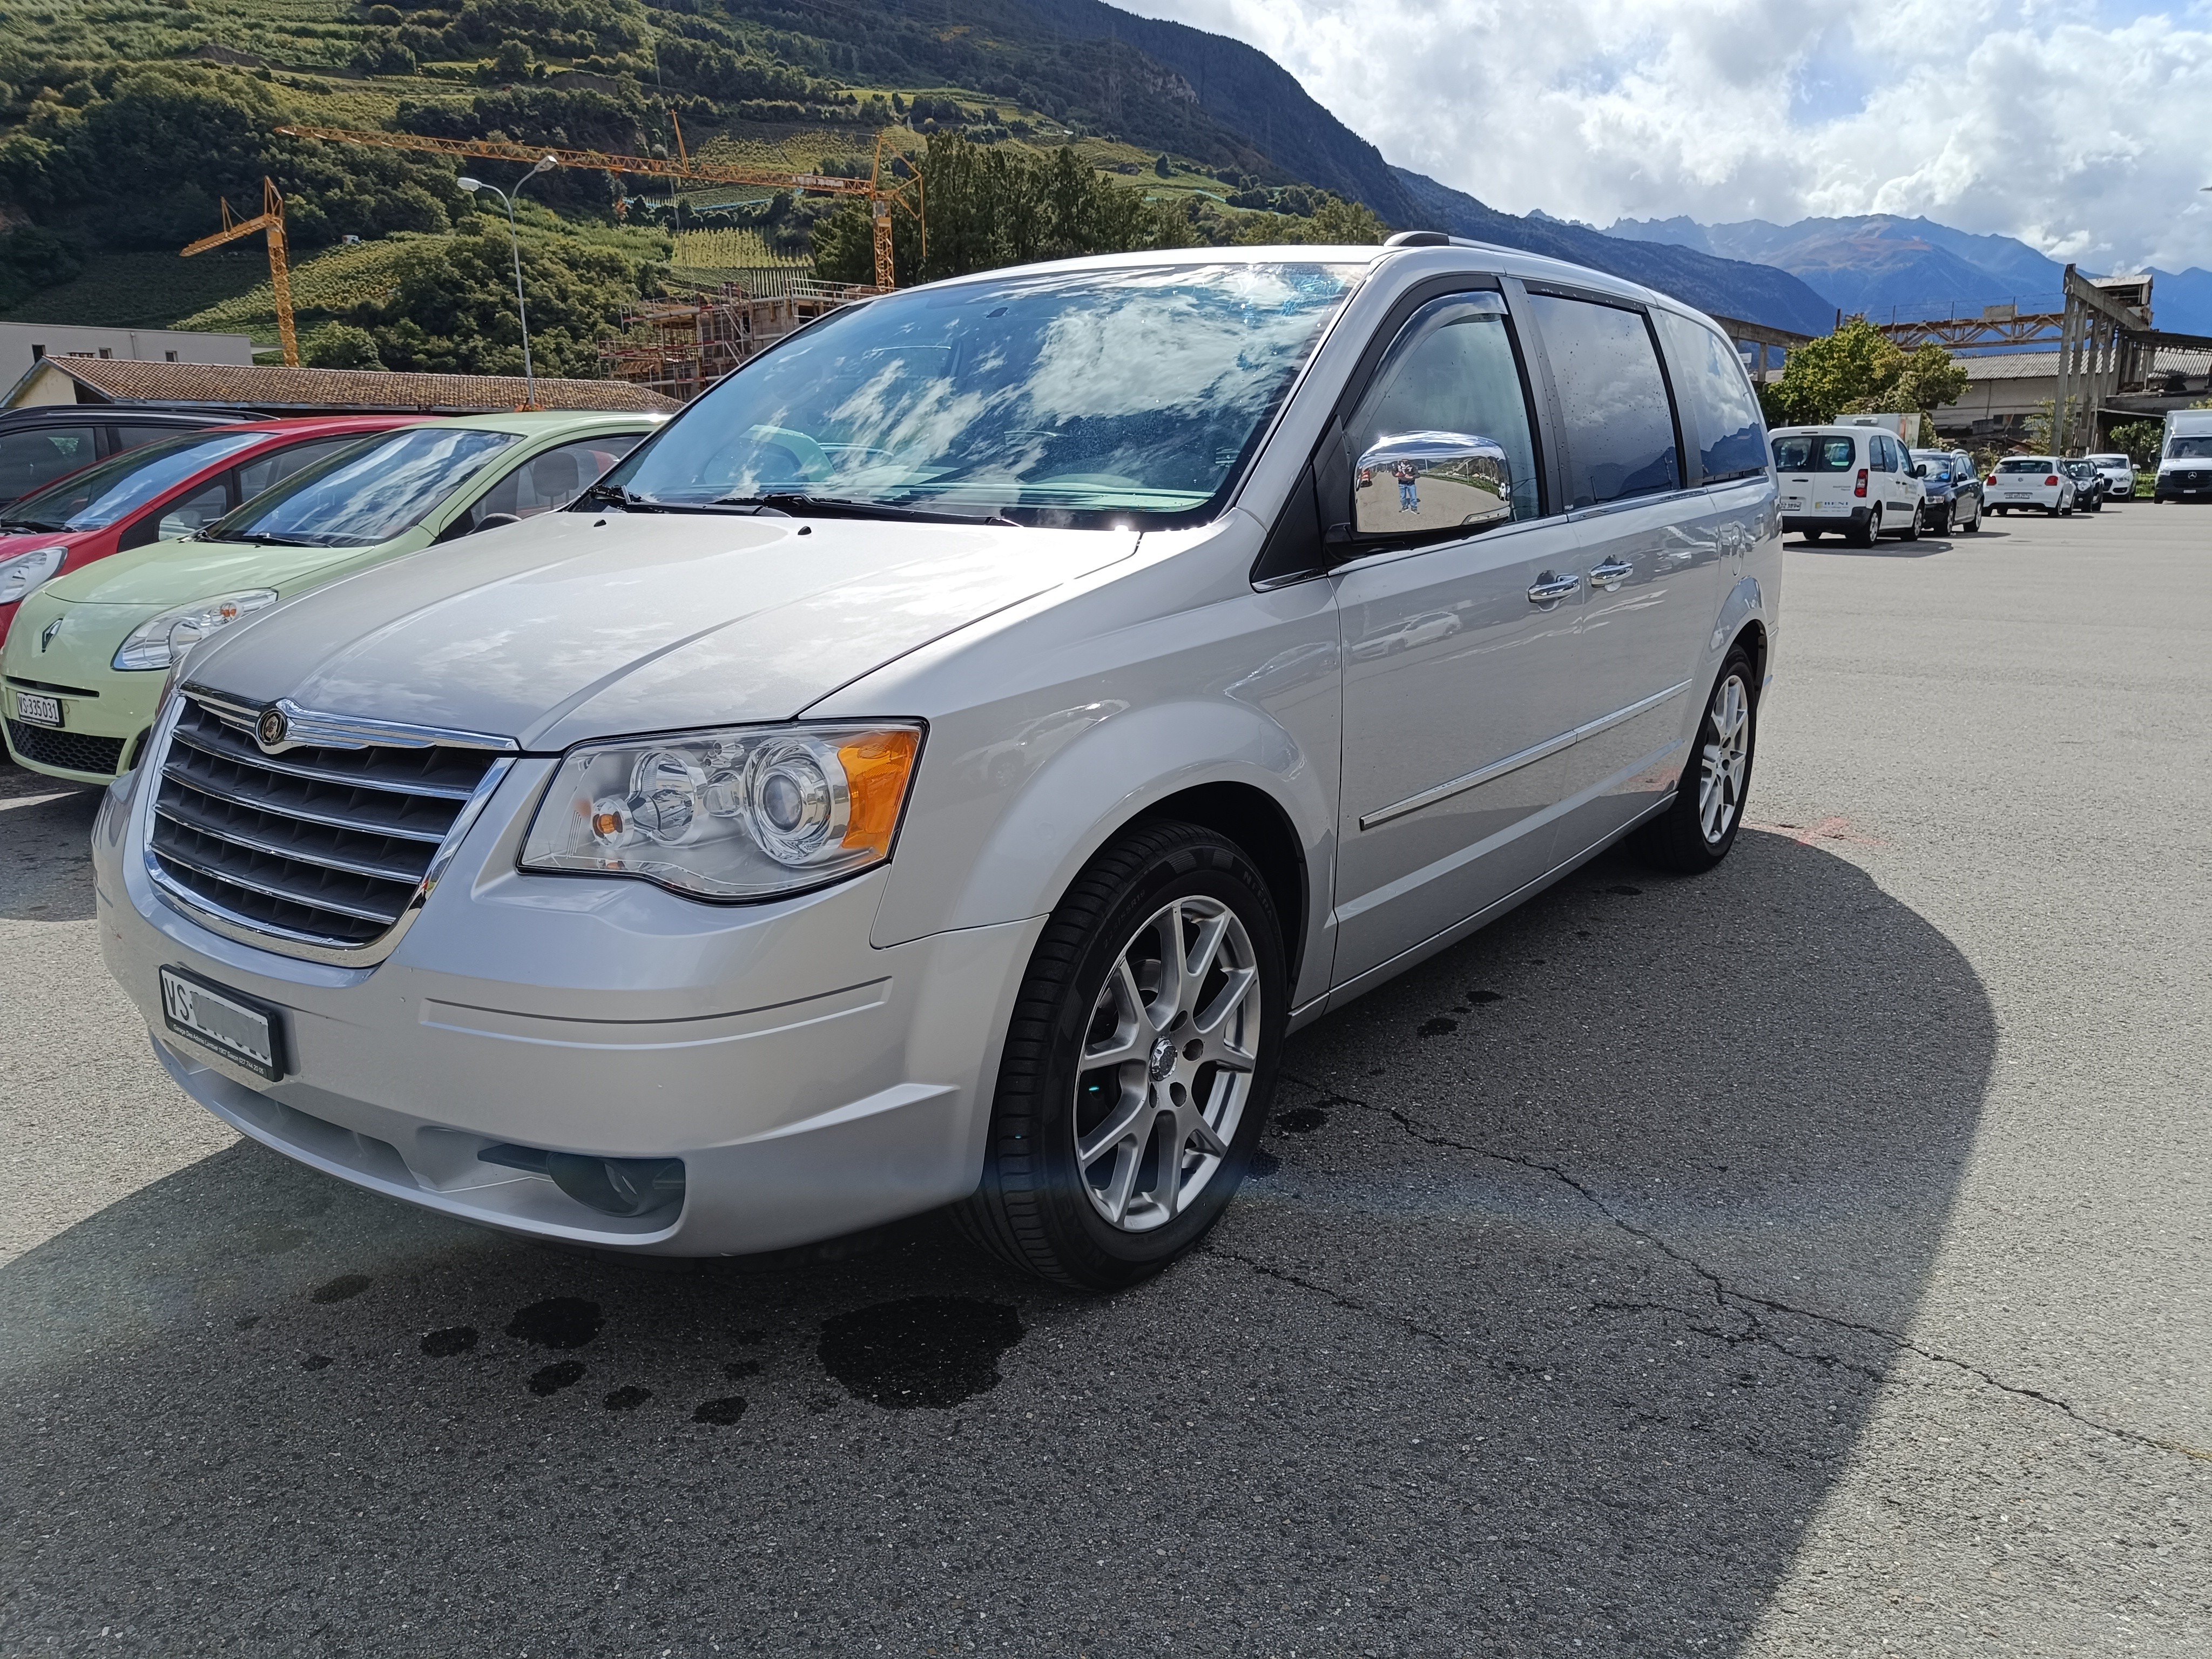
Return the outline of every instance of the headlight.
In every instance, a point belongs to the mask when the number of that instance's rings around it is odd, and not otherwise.
[[[272,590],[253,590],[199,601],[161,613],[133,629],[116,652],[112,665],[118,670],[156,670],[170,668],[199,641],[245,616],[272,605],[279,596]]]
[[[53,575],[65,559],[68,550],[65,546],[51,546],[0,558],[0,605],[22,599],[31,590]]]
[[[911,782],[922,734],[916,725],[866,723],[730,728],[678,737],[582,746],[567,754],[532,821],[520,861],[524,869],[637,876],[685,894],[720,899],[755,899],[816,886],[886,860]]]

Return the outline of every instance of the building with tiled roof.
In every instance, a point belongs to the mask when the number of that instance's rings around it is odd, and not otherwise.
[[[527,406],[530,389],[523,377],[134,361],[82,356],[48,356],[33,364],[0,403],[0,408],[71,404],[122,404],[173,409],[246,409],[270,415],[348,412],[414,412],[447,415],[510,411]],[[540,378],[536,380],[536,406],[550,410],[673,411],[679,404],[648,388],[621,381]]]

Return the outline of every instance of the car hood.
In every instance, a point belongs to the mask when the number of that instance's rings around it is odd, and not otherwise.
[[[872,668],[970,623],[1134,552],[1138,532],[774,517],[558,513],[462,539],[335,581],[220,636],[187,665],[186,679],[258,704],[287,696],[306,708],[512,737],[529,749],[555,749],[586,738],[790,717]]]
[[[52,598],[70,603],[136,607],[149,614],[202,599],[241,590],[273,587],[280,592],[331,564],[376,556],[375,548],[301,548],[182,539],[155,543],[107,556],[54,579],[43,588]]]

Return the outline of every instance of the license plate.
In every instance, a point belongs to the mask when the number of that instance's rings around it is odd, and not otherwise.
[[[1780,502],[1781,509],[1786,513],[1801,511],[1804,505],[1802,498],[1795,496],[1784,496]]]
[[[240,997],[185,972],[163,966],[160,976],[166,1023],[172,1030],[272,1081],[284,1076],[282,1030],[276,1011]]]
[[[58,728],[63,725],[62,706],[58,699],[52,696],[18,690],[15,695],[18,718],[27,723]]]

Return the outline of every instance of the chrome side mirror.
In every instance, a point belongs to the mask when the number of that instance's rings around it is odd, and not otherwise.
[[[1383,536],[1462,527],[1481,528],[1511,519],[1513,483],[1508,456],[1501,446],[1486,437],[1449,432],[1430,431],[1381,437],[1354,464],[1352,527],[1356,536]]]

